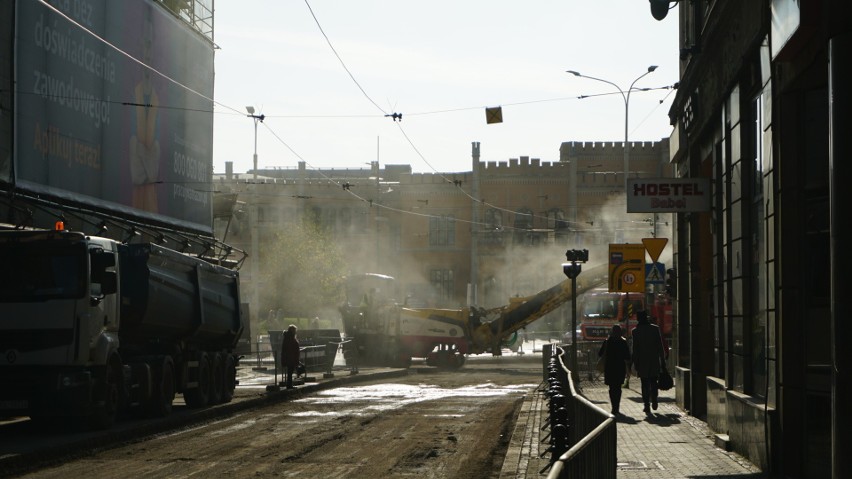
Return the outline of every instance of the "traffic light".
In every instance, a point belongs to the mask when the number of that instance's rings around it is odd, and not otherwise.
[[[677,276],[675,268],[669,268],[666,272],[665,287],[665,291],[671,298],[676,298],[677,294]]]

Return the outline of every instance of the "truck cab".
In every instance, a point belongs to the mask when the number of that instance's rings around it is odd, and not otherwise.
[[[613,325],[620,324],[625,330],[626,337],[630,336],[637,323],[636,312],[645,309],[644,295],[637,293],[610,292],[606,290],[593,290],[583,296],[581,309],[582,313],[580,328],[582,340],[594,341],[607,339]]]
[[[75,415],[73,404],[93,404],[93,394],[99,396],[94,385],[104,379],[109,356],[117,350],[120,318],[117,275],[117,243],[108,239],[97,239],[65,231],[18,231],[0,233],[0,309],[3,319],[0,323],[0,376],[5,380],[0,397],[0,413]],[[88,414],[94,411],[81,408],[80,414]]]

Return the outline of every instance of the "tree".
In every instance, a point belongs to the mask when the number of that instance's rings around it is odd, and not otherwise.
[[[286,317],[313,317],[330,308],[336,308],[341,300],[341,278],[347,273],[341,248],[332,238],[312,217],[299,222],[288,225],[279,232],[273,242],[261,250],[261,261],[260,272],[265,288],[260,292],[262,304],[277,311],[280,309]]]

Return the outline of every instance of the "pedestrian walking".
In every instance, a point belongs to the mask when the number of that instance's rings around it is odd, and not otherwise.
[[[280,354],[282,366],[286,369],[286,389],[293,389],[293,375],[299,363],[300,353],[300,346],[297,337],[297,327],[291,324],[285,332],[283,338],[281,346],[281,354]]]
[[[603,343],[599,349],[598,356],[604,358],[604,382],[609,388],[609,395],[612,409],[611,410],[612,414],[620,416],[620,402],[622,394],[622,384],[629,374],[630,360],[630,353],[627,342],[622,335],[622,330],[621,326],[616,324],[612,328],[610,335]]]
[[[658,406],[658,391],[657,380],[660,373],[661,363],[665,360],[665,356],[662,338],[659,327],[650,323],[646,311],[637,311],[637,327],[632,331],[633,347],[632,358],[635,371],[641,382],[641,390],[645,413],[650,415],[651,409],[656,410]]]

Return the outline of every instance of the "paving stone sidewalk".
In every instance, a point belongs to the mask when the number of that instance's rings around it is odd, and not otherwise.
[[[675,403],[674,390],[661,391],[658,409],[649,415],[644,414],[638,378],[631,378],[630,388],[623,389],[621,412],[617,425],[617,448],[618,452],[617,475],[618,479],[649,478],[741,478],[756,479],[765,477],[758,468],[736,453],[725,451],[714,445],[713,436],[703,421],[685,414]],[[547,471],[540,473],[550,463],[550,454],[541,455],[548,447],[547,441],[541,443],[549,431],[540,429],[547,419],[547,399],[543,391],[536,391],[527,395],[514,430],[500,476],[502,478],[545,478]],[[607,387],[601,382],[583,382],[582,395],[606,411],[611,410]]]

